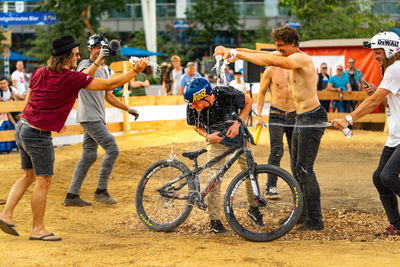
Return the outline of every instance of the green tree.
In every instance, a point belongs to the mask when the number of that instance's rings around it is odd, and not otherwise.
[[[226,30],[232,33],[236,33],[240,25],[239,22],[239,14],[230,0],[198,0],[191,8],[187,15],[188,20],[192,23],[194,23],[194,28],[198,30],[198,36],[194,37],[199,42],[207,43],[208,45],[210,55],[212,55],[213,49],[213,41],[215,36],[221,31]]]
[[[374,14],[371,10],[372,5],[371,1],[361,0],[280,0],[279,4],[281,8],[288,8],[289,16],[295,17],[302,25],[299,30],[302,40],[319,39],[350,38],[357,38],[370,37],[377,33],[380,29],[388,30],[394,27],[395,21],[386,16]]]
[[[58,19],[57,23],[48,27],[34,26],[36,34],[35,39],[30,41],[32,48],[27,51],[27,55],[32,56],[45,63],[51,54],[52,48],[52,40],[63,35],[71,35],[81,43],[80,49],[82,56],[86,56],[88,54],[86,46],[88,35],[98,32],[100,24],[99,21],[102,13],[116,7],[125,7],[125,0],[115,0],[111,1],[95,0],[45,0],[40,2],[37,11],[52,11],[57,15]]]
[[[256,43],[272,43],[273,41],[272,42],[271,32],[272,28],[268,26],[268,25],[270,18],[266,17],[260,18],[260,22],[254,31],[243,31],[240,33],[242,41],[241,46],[242,47],[244,48],[255,49],[256,45]]]

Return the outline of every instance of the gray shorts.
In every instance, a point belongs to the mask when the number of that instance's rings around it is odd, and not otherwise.
[[[18,146],[19,151],[21,160],[21,169],[26,170],[33,168],[35,176],[54,176],[54,149],[52,141],[51,132],[49,131],[44,131],[32,128],[27,124],[19,121],[16,128],[15,137],[16,142]]]

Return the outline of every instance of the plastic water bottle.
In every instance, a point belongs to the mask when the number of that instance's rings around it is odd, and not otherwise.
[[[342,131],[346,138],[348,139],[352,137],[353,135],[352,131],[347,127],[342,130]]]
[[[260,135],[262,127],[260,124],[257,128],[255,137],[254,141],[257,146],[258,142]]]

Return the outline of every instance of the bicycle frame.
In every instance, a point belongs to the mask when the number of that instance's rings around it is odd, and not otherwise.
[[[198,200],[202,203],[207,195],[215,185],[218,180],[224,175],[238,158],[244,153],[246,156],[252,189],[256,201],[261,205],[265,205],[267,203],[261,197],[258,182],[254,174],[256,165],[253,159],[249,145],[247,134],[243,134],[243,140],[242,145],[231,148],[212,159],[198,168],[197,158],[193,159],[194,165],[194,169],[174,179],[161,187],[157,190],[161,196],[176,199],[188,199],[190,196],[175,194],[177,193],[170,193],[163,190],[167,189],[177,182],[188,177],[188,180],[194,180],[195,184],[195,192],[200,193],[200,198],[198,199],[192,199],[192,202],[196,202]],[[200,191],[200,185],[199,174],[203,172],[206,169],[214,165],[232,153],[232,155],[208,183],[201,192]],[[186,181],[176,188],[174,186],[174,190],[179,190],[185,186],[187,183]],[[193,204],[199,204],[197,203],[190,203]]]

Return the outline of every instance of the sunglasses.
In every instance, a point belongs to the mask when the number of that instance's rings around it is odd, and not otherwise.
[[[322,67],[322,69],[327,69],[327,67]]]
[[[348,64],[354,64],[356,62],[348,62]]]
[[[343,71],[343,69],[336,69],[339,71]]]

